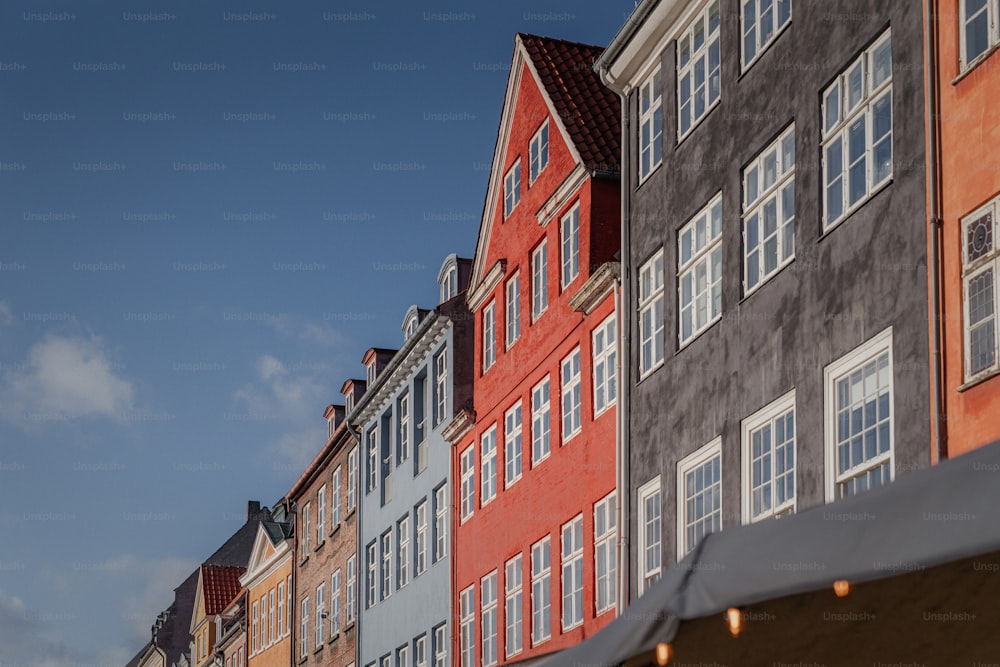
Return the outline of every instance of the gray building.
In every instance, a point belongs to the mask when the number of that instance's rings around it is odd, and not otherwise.
[[[623,446],[627,455],[629,581],[631,594],[638,594],[710,532],[816,506],[873,487],[930,462],[929,361],[926,250],[924,99],[921,13],[908,2],[857,0],[642,0],[595,67],[624,101],[623,217],[624,363]]]
[[[471,261],[451,256],[445,261],[439,276],[441,303],[431,311],[410,307],[403,320],[404,345],[394,354],[374,348],[366,352],[367,388],[347,418],[360,435],[359,586],[360,605],[359,666],[385,667],[448,666],[451,631],[451,448],[441,434],[456,412],[472,407],[473,326],[464,299]]]

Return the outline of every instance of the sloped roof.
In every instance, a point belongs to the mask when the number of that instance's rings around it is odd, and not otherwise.
[[[607,171],[618,171],[620,167],[621,141],[621,110],[619,96],[602,84],[599,74],[593,70],[593,64],[603,52],[603,47],[522,33],[518,33],[545,89],[562,120],[586,166]]]
[[[232,566],[202,565],[202,592],[204,597],[205,613],[210,616],[219,613],[228,606],[231,601],[243,590],[238,578],[246,571],[246,567]]]

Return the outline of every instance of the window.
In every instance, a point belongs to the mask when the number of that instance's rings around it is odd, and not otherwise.
[[[377,488],[379,468],[379,454],[378,429],[376,425],[368,432],[368,493],[373,491]]]
[[[299,637],[300,651],[300,658],[304,658],[308,656],[309,637],[309,600],[307,596],[301,600],[300,633]]]
[[[562,572],[561,586],[562,594],[562,629],[565,631],[583,622],[583,520],[581,515],[562,526],[561,554]]]
[[[551,635],[550,602],[551,589],[550,584],[550,538],[547,536],[532,546],[531,559],[532,592],[531,596],[532,614],[532,646],[548,639]]]
[[[347,565],[347,583],[346,606],[346,623],[349,624],[354,621],[356,610],[356,581],[357,577],[356,562],[356,556],[352,555],[348,558]]]
[[[341,583],[341,570],[337,569],[331,576],[331,600],[330,623],[330,629],[331,637],[335,636],[340,630]]]
[[[570,212],[561,219],[561,239],[562,259],[561,284],[564,289],[579,275],[579,245],[580,237],[579,204],[576,204]]]
[[[505,489],[520,479],[522,472],[522,409],[521,402],[519,401],[505,413]]]
[[[677,43],[677,68],[679,123],[678,137],[683,138],[720,100],[720,19],[719,0],[714,0],[696,18]]]
[[[795,486],[795,393],[793,391],[743,420],[742,424],[743,498],[743,523],[749,523],[773,516],[778,516],[794,512],[796,499]]]
[[[317,537],[316,542],[318,547],[325,539],[326,496],[327,488],[325,484],[319,488],[317,502],[318,506],[317,519]]]
[[[532,253],[532,321],[535,321],[547,309],[548,303],[547,248],[547,242],[544,238]]]
[[[349,394],[345,395],[345,415],[349,414],[353,411],[354,405],[354,399],[353,392]]]
[[[337,466],[334,471],[331,479],[332,487],[331,494],[332,498],[331,511],[331,530],[340,524],[341,518],[341,466]]]
[[[380,658],[380,667],[392,667],[392,658],[391,654],[386,654]]]
[[[392,590],[392,531],[388,530],[381,536],[382,562],[381,572],[382,576],[381,599],[384,600],[391,596]]]
[[[325,583],[321,583],[316,590],[315,646],[318,647],[322,646],[324,640],[325,620],[326,615],[325,602]]]
[[[496,359],[495,330],[495,302],[492,301],[484,307],[482,318],[483,336],[483,371],[488,370],[494,363]]]
[[[663,250],[661,249],[639,268],[639,312],[641,341],[640,356],[640,377],[644,377],[664,362],[664,263]]]
[[[311,503],[306,503],[302,512],[302,551],[301,556],[303,560],[309,556],[309,538],[311,530],[310,515]]]
[[[400,519],[397,524],[398,563],[397,578],[398,583],[397,588],[401,588],[409,582],[410,552],[410,538],[409,517],[407,516]]]
[[[265,594],[260,597],[259,605],[260,604],[261,627],[260,632],[261,637],[260,642],[261,648],[267,648],[268,644],[268,630],[267,626],[268,616],[268,602],[266,594]]]
[[[460,592],[460,667],[474,667],[474,652],[475,648],[474,625],[474,585]]]
[[[592,333],[593,377],[594,411],[595,417],[616,402],[616,321],[613,313],[601,323]]]
[[[638,591],[640,595],[661,576],[662,550],[661,498],[660,479],[659,475],[638,489],[638,509],[639,545],[637,554],[639,575],[638,582]]]
[[[548,161],[549,133],[548,135],[548,120],[547,118],[531,140],[529,148],[530,158],[530,165],[529,184],[534,182],[547,165]]]
[[[457,294],[457,266],[450,266],[447,270],[443,279],[440,284],[440,294],[442,303],[449,300]]]
[[[617,600],[616,566],[617,558],[615,543],[617,532],[616,496],[614,491],[594,505],[595,608],[598,614],[613,608]]]
[[[377,375],[376,372],[376,363],[378,363],[374,360],[366,366],[366,379],[368,388],[371,388],[375,381]]]
[[[678,237],[679,246],[678,257],[678,283],[680,311],[679,343],[684,345],[721,317],[721,294],[722,248],[721,240],[722,222],[721,193],[680,230]]]
[[[717,439],[678,462],[678,517],[679,525],[677,551],[679,560],[691,550],[706,535],[721,529],[721,437]]]
[[[284,582],[280,582],[277,587],[277,636],[279,639],[286,634],[285,619],[285,586]]]
[[[744,71],[748,68],[776,37],[791,20],[791,0],[742,0],[742,67]]]
[[[658,67],[641,85],[639,91],[639,113],[640,141],[639,170],[640,182],[646,179],[649,175],[662,161],[662,114],[661,73]]]
[[[435,424],[440,425],[445,422],[447,415],[447,350],[443,350],[435,356],[435,389],[436,387],[435,399],[436,403]]]
[[[414,640],[414,659],[415,667],[427,667],[426,635],[421,635]]]
[[[1000,19],[1000,5],[993,0],[960,0],[961,22],[961,62],[963,70],[975,62],[977,58],[985,53],[1000,42],[1000,30],[998,30],[998,19]]]
[[[857,58],[823,93],[822,124],[824,203],[824,229],[828,230],[858,207],[892,177],[892,65],[890,32],[886,33]]]
[[[581,430],[581,414],[580,351],[578,346],[570,355],[561,362],[562,400],[562,441],[566,442]]]
[[[415,506],[416,528],[415,576],[418,576],[426,570],[427,562],[426,558],[427,550],[427,501],[423,500]]]
[[[261,648],[259,616],[260,612],[259,606],[259,602],[255,600],[252,605],[251,621],[252,633],[252,654],[256,654]]]
[[[523,611],[522,600],[522,557],[520,553],[505,563],[505,654],[508,658],[521,652],[523,647],[522,632],[522,615]]]
[[[1000,266],[1000,257],[995,240],[998,234],[998,208],[1000,199],[995,199],[985,206],[962,219],[962,244],[964,321],[965,379],[970,381],[989,374],[998,369],[997,331],[998,291],[996,287],[996,276]]]
[[[795,231],[794,226],[795,204],[794,176],[795,142],[794,125],[785,131],[743,170],[744,272],[744,292],[749,293],[794,258]]]
[[[482,665],[486,667],[497,663],[497,571],[493,571],[481,580]]]
[[[520,336],[520,292],[519,273],[515,273],[506,284],[506,345],[509,349]]]
[[[497,489],[497,456],[496,445],[497,429],[494,423],[481,438],[481,501],[481,506],[485,506],[488,502],[495,498]]]
[[[354,510],[356,505],[357,499],[358,456],[358,455],[357,446],[353,446],[348,455],[347,506],[348,513]]]
[[[292,594],[291,575],[288,575],[286,579],[285,588],[286,595],[285,618],[285,634],[290,635],[291,631],[292,619],[293,599]]]
[[[893,474],[893,428],[892,405],[893,390],[892,367],[892,329],[888,328],[860,347],[828,366],[825,371],[827,446],[827,501],[852,495],[891,481]]]
[[[434,561],[437,562],[443,559],[447,554],[448,505],[447,486],[443,484],[435,490],[435,534]]]
[[[401,464],[409,458],[410,431],[409,395],[405,394],[400,397],[398,409],[399,415],[398,421],[399,425],[397,456],[397,465]]]
[[[464,521],[473,514],[475,503],[474,486],[475,482],[474,475],[474,446],[470,445],[461,455],[461,519]]]
[[[444,623],[433,628],[433,638],[434,660],[433,667],[447,667],[447,657],[448,653],[447,638],[447,627]]]
[[[532,466],[536,465],[549,456],[550,450],[550,385],[549,376],[532,388]]]
[[[333,438],[336,428],[336,424],[335,420],[332,416],[331,418],[327,420],[328,428],[328,440]]]
[[[269,644],[273,644],[275,640],[275,589],[270,589],[268,597],[269,601],[268,624],[268,640]]]
[[[520,201],[520,163],[517,159],[504,178],[504,219],[509,216]]]
[[[397,667],[409,667],[409,646],[401,646],[396,651],[396,663]]]
[[[374,606],[378,599],[378,577],[377,570],[378,566],[377,543],[374,541],[367,546],[368,556],[368,575],[367,602],[366,607],[370,608]]]

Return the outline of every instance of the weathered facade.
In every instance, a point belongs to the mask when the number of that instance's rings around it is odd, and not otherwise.
[[[730,0],[696,1],[646,0],[596,65],[606,83],[625,97],[624,259],[626,421],[624,437],[628,452],[631,592],[639,593],[708,532],[828,502],[929,464],[929,378],[923,99],[922,14],[909,3],[836,0],[825,2]]]

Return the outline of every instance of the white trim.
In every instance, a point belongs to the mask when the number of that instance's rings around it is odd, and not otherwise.
[[[617,561],[617,550],[616,545],[618,534],[617,513],[617,491],[612,491],[593,504],[593,537],[594,605],[595,615],[600,615],[615,608],[618,598],[617,573],[620,565]],[[602,549],[605,553],[605,562],[608,567],[606,571],[599,570],[597,552]],[[600,596],[602,592],[601,580],[603,574],[607,596],[603,607],[600,603]],[[598,532],[598,514],[603,514],[604,522],[604,532]]]
[[[519,156],[504,174],[503,182],[504,202],[503,218],[505,220],[511,216],[517,208],[521,200],[521,162]],[[513,202],[508,204],[509,199]]]
[[[532,469],[551,455],[552,445],[551,376],[547,373],[544,378],[538,381],[531,389],[531,430],[532,446],[531,453]],[[539,452],[539,456],[535,458],[535,442],[540,430],[536,427],[536,418],[540,420],[545,416],[548,420],[548,428],[545,434],[546,440],[546,451]],[[535,400],[536,390],[540,390],[545,384],[546,394],[544,404],[540,403],[537,407]]]
[[[796,391],[792,390],[764,406],[741,421],[741,487],[742,523],[747,524],[774,516],[775,512],[774,504],[772,501],[772,509],[762,513],[757,517],[752,517],[752,461],[751,434],[777,417],[791,411],[795,430],[793,437],[794,459],[792,471],[794,490],[790,503],[776,510],[780,513],[789,510],[793,513],[797,511],[798,485],[797,475],[799,454],[798,447],[798,430],[796,410]],[[771,456],[773,469],[774,452],[772,445]],[[773,470],[771,480],[773,485]]]
[[[522,652],[524,648],[523,595],[523,553],[518,553],[504,562],[505,575],[504,580],[505,636],[504,657],[509,658]],[[519,634],[516,650],[512,650],[511,636],[512,632]],[[511,569],[516,569],[516,576],[511,576]],[[509,607],[513,608],[516,614],[512,614]],[[512,616],[516,621],[511,624]]]
[[[460,456],[460,501],[459,505],[460,513],[460,525],[474,514],[476,502],[475,485],[475,444],[473,443],[463,450]],[[467,481],[469,486],[467,494],[466,486]]]
[[[638,94],[636,99],[637,109],[637,159],[636,168],[639,178],[639,185],[643,184],[659,167],[663,162],[663,97],[662,70],[657,65],[649,74],[644,77],[638,87]],[[643,129],[647,121],[650,125],[649,158],[649,168],[644,170],[643,153],[646,147],[643,141]],[[659,135],[654,138],[653,133],[656,123],[657,113],[659,117]],[[649,108],[643,111],[643,101],[646,96],[650,97]],[[659,155],[656,156],[656,148],[659,148]]]
[[[894,477],[895,468],[894,397],[893,328],[890,326],[853,350],[826,366],[824,371],[825,471],[825,501],[830,502],[836,498],[837,471],[836,446],[836,391],[833,383],[849,372],[884,353],[888,353],[889,371],[889,436],[890,442],[888,455],[890,482]]]
[[[700,5],[695,16],[688,22],[676,41],[675,64],[676,107],[677,111],[677,139],[678,143],[690,135],[721,101],[721,91],[722,79],[721,75],[722,45],[721,35],[722,13],[720,0],[710,0]],[[704,92],[705,105],[701,114],[696,117],[694,107],[694,72],[698,63],[703,60],[705,65]],[[707,68],[713,39],[719,52],[719,86],[718,97],[710,101],[711,71]],[[685,130],[681,128],[683,99],[681,97],[681,81],[684,76],[690,76],[690,126]],[[703,35],[704,42],[698,47],[694,47],[694,26],[700,22],[705,31]],[[682,65],[680,61],[682,39],[689,39],[690,50],[689,61]],[[714,32],[710,27],[710,16],[713,6],[718,14],[716,26]]]
[[[549,268],[547,248],[547,237],[543,237],[539,243],[531,250],[531,323],[535,322],[548,310],[549,302],[549,285],[548,274]],[[539,299],[542,303],[542,307],[536,313],[536,287],[539,287],[538,292]],[[539,258],[543,259],[542,266],[538,266]]]
[[[616,316],[616,312],[613,312],[591,331],[592,400],[594,420],[616,404],[617,391],[616,386],[618,381],[617,372],[618,336]],[[598,391],[599,385],[603,387],[605,397],[603,406],[598,406]],[[599,364],[603,366],[604,372],[604,383],[599,383],[597,373]],[[597,352],[597,339],[599,334],[603,335],[603,351]]]
[[[639,380],[644,379],[665,363],[665,309],[664,250],[661,246],[652,256],[640,265],[637,278],[638,305],[639,353]],[[652,310],[654,319],[649,339],[645,338],[642,321],[644,313],[648,310]],[[643,286],[643,274],[648,271],[650,278],[650,292],[646,295]],[[651,355],[648,365],[644,350],[647,339],[652,342]],[[661,342],[659,354],[657,354],[656,336]],[[657,304],[660,312],[659,321],[655,321]]]
[[[581,229],[579,200],[560,218],[560,284],[561,290],[567,289],[580,275],[580,241]],[[571,226],[575,221],[575,232]],[[567,241],[569,246],[569,253],[567,253]]]
[[[1000,290],[998,284],[1000,273],[1000,217],[1000,195],[960,218],[960,236],[962,272],[963,332],[963,379],[965,384],[973,383],[996,374],[997,370],[1000,366],[1000,325]],[[969,292],[970,282],[984,273],[992,270],[992,298],[993,319],[992,326],[994,342],[992,363],[974,372],[971,365],[972,359],[972,333]],[[969,225],[986,216],[991,216],[989,228],[992,249],[974,260],[969,261]],[[981,320],[977,325],[983,325]]]
[[[521,338],[521,297],[520,274],[519,269],[514,271],[505,283],[505,324],[504,328],[505,336],[505,349],[509,349]],[[511,297],[513,287],[513,300]],[[512,318],[512,305],[514,312]]]
[[[723,229],[722,194],[721,190],[677,231],[677,342],[681,350],[722,318],[722,277],[725,273],[724,259],[721,255],[723,248]],[[699,324],[697,320],[697,297],[695,279],[698,265],[706,264],[706,286],[705,293],[707,300],[706,314],[707,319]],[[691,274],[691,300],[686,304],[682,299],[684,278]],[[691,317],[691,330],[686,337],[683,330],[685,306],[690,307]],[[706,228],[704,244],[699,248],[697,235],[698,223],[703,221]],[[684,260],[682,247],[685,234],[690,234],[691,254]],[[719,266],[717,275],[712,273],[712,256],[717,250],[720,254]],[[719,291],[719,300],[718,311],[713,313],[713,283]],[[713,212],[718,206],[718,233],[712,236]]]
[[[741,171],[741,179],[743,188],[741,222],[743,242],[742,253],[742,265],[743,271],[742,284],[744,296],[752,294],[795,258],[795,127],[793,122],[783,130],[777,138],[758,153]],[[750,287],[748,219],[756,217],[756,235],[757,269],[756,282]],[[769,272],[766,268],[766,240],[775,237],[777,257],[775,266]],[[764,212],[771,201],[774,202],[775,230],[771,235],[766,234]],[[775,182],[765,186],[766,164],[773,155],[775,168]],[[783,195],[788,187],[792,190],[792,210],[786,212]],[[756,176],[756,195],[753,200],[749,200],[751,172]],[[792,146],[790,164],[786,164],[784,145],[789,139]],[[790,244],[785,243],[785,229],[790,226],[792,235]]]
[[[655,575],[650,584],[661,576],[663,571],[663,540],[664,536],[663,523],[663,501],[661,487],[661,476],[659,474],[638,488],[636,492],[637,504],[637,534],[636,566],[638,595],[642,595],[646,588],[646,580]],[[646,542],[646,536],[645,525],[647,521],[645,509],[645,502],[654,495],[660,498],[657,508],[659,512],[659,566],[646,571],[645,552],[649,546]]]
[[[958,0],[959,4],[958,29],[959,35],[959,71],[960,75],[972,70],[988,57],[1000,43],[1000,7],[995,0],[986,0],[985,5],[979,12],[986,12],[988,34],[986,48],[971,60],[967,60],[967,18],[966,14],[968,0]]]
[[[582,373],[582,358],[580,346],[578,345],[560,361],[560,427],[561,443],[564,444],[582,432],[583,422]],[[571,409],[567,411],[567,398],[569,397]],[[567,416],[571,428],[567,433]],[[575,373],[573,367],[575,361]]]
[[[560,562],[561,566],[560,581],[561,602],[560,607],[561,615],[560,624],[563,632],[582,625],[584,618],[584,584],[583,567],[584,551],[583,528],[583,515],[582,512],[560,527]],[[573,580],[571,591],[574,595],[570,599],[573,609],[569,610],[574,616],[567,624],[567,568]],[[579,561],[579,581],[574,570],[575,561]],[[571,547],[572,551],[567,554],[567,546]],[[567,530],[570,537],[567,545]]]
[[[497,438],[497,425],[495,421],[484,431],[480,437],[480,507],[484,507],[496,498],[498,493]],[[490,447],[486,448],[489,442]]]
[[[777,39],[792,23],[793,15],[792,0],[773,0],[772,5],[772,16],[774,21],[778,21],[778,5],[784,2],[788,7],[788,16],[785,22],[777,26],[766,40],[761,43],[760,36],[760,23],[759,11],[762,0],[741,0],[739,14],[739,30],[741,75],[747,72],[770,47]],[[756,19],[754,24],[755,36],[755,54],[750,60],[746,60],[745,45],[746,28],[744,23],[745,17],[745,6],[752,1],[754,5]]]
[[[504,486],[505,490],[522,478],[523,474],[523,449],[524,445],[523,434],[523,401],[519,398],[504,414]],[[517,460],[517,465],[512,476],[511,472],[511,460]],[[511,448],[512,439],[516,435],[516,444]],[[516,414],[516,422],[512,429],[512,421]]]
[[[498,654],[498,637],[499,633],[498,622],[498,570],[494,569],[480,579],[481,639],[481,649],[482,667],[491,667],[497,664]],[[491,630],[492,640],[489,644],[492,651],[491,655],[487,656],[487,629]],[[487,628],[487,614],[491,615],[491,626]],[[490,592],[491,596],[487,598],[487,592]]]
[[[539,225],[544,228],[569,201],[578,196],[583,185],[591,175],[584,165],[578,164],[569,174],[542,205],[538,210],[535,215]]]
[[[529,180],[528,185],[531,186],[545,170],[549,163],[549,144],[548,117],[546,117],[530,140],[529,145]],[[536,141],[538,144],[538,157],[539,167],[537,173],[532,173],[534,168],[535,158],[535,151]],[[544,142],[541,141],[543,130],[545,134]]]
[[[676,510],[677,533],[677,560],[680,561],[696,545],[687,543],[686,529],[687,525],[686,505],[687,495],[684,476],[690,471],[697,468],[718,457],[720,470],[718,484],[719,506],[718,512],[719,518],[719,528],[722,528],[723,507],[721,495],[722,487],[722,476],[721,453],[722,437],[718,436],[707,444],[677,462]],[[699,520],[716,512],[712,510],[708,510]]]

